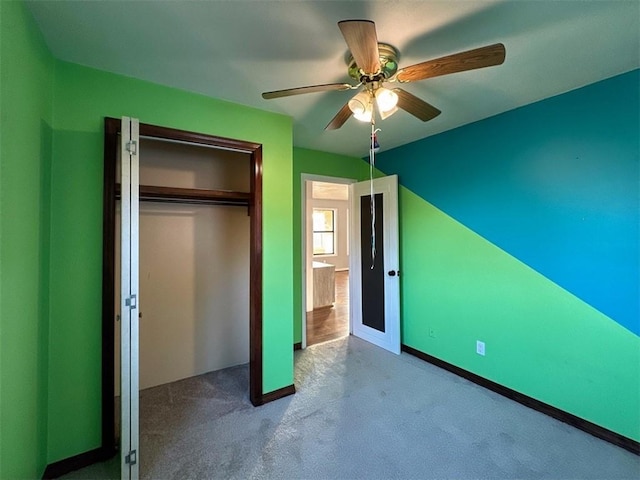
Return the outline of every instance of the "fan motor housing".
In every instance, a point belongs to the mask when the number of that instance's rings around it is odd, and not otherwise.
[[[346,56],[349,76],[356,80],[364,83],[375,80],[380,81],[388,78],[395,74],[398,68],[399,53],[396,48],[388,44],[382,43],[378,43],[380,66],[380,72],[372,72],[375,74],[371,77],[364,74],[356,63],[349,51]]]

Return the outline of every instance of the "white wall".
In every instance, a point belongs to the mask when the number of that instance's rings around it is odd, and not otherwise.
[[[246,207],[178,204],[140,202],[140,310],[143,316],[140,322],[140,385],[141,389],[248,362],[249,356],[249,218]],[[249,179],[249,159],[246,155],[198,147],[149,140],[141,142],[141,184],[248,191]]]
[[[140,355],[141,389],[219,369],[249,362],[249,218],[245,209],[239,207],[148,204],[141,204],[140,304],[143,315],[140,324]]]
[[[348,244],[348,218],[349,200],[322,199],[312,198],[308,191],[307,204],[308,215],[311,216],[314,208],[330,208],[336,210],[336,250],[334,255],[327,255],[313,256],[313,260],[328,263],[335,265],[336,270],[341,270],[348,269],[349,265]],[[313,253],[312,240],[308,251],[311,255]],[[308,223],[310,230],[310,235],[312,235],[312,224]]]

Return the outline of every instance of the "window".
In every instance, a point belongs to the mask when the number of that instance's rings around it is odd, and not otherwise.
[[[335,223],[336,211],[333,209],[313,209],[313,255],[331,255],[335,254],[335,231],[336,221]]]

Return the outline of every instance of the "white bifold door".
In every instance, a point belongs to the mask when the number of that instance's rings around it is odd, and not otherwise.
[[[352,334],[397,354],[400,354],[400,309],[399,294],[400,284],[398,232],[398,198],[397,175],[392,175],[350,185],[351,210],[350,255],[350,288],[351,330]]]
[[[121,460],[121,479],[139,479],[139,350],[139,194],[139,120],[123,116],[121,128],[121,230],[121,284],[120,305],[121,319],[120,323],[121,355],[121,433],[120,438]]]

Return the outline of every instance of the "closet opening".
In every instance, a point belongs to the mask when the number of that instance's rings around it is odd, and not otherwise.
[[[206,287],[167,283],[171,295],[194,301],[190,309],[216,314],[228,305],[214,299],[205,291],[207,285],[222,285],[225,280],[238,283],[236,304],[240,310],[234,315],[248,317],[248,323],[225,326],[226,341],[208,350],[208,342],[218,342],[209,324],[173,326],[169,318],[151,328],[145,324],[148,311],[158,320],[165,312],[158,310],[163,298],[162,287],[147,291],[148,302],[155,297],[157,305],[145,308],[144,287],[141,280],[141,376],[141,389],[204,373],[207,368],[214,370],[249,362],[249,399],[256,407],[267,401],[262,391],[262,148],[260,144],[149,125],[140,123],[141,176],[140,195],[140,210],[147,220],[141,222],[141,269],[152,260],[151,248],[180,270],[185,270],[185,278],[203,279]],[[118,166],[120,119],[105,118],[103,236],[102,434],[102,450],[105,457],[112,456],[117,451],[117,422],[115,398],[117,394],[118,362],[116,307],[114,300],[118,287],[117,264],[117,241],[119,197]],[[174,349],[177,357],[156,369],[144,367],[162,359],[163,353],[155,350],[168,348],[167,338],[161,336],[181,336],[194,347],[193,358],[181,358],[179,348]],[[239,262],[221,264],[222,271],[210,272],[203,261],[212,256],[209,246],[227,248],[245,255]],[[207,165],[206,158],[193,159],[189,152],[214,149],[225,165],[237,163],[232,170],[217,164]],[[172,246],[179,247],[193,241],[201,245],[187,258],[168,258]],[[142,160],[147,152],[158,150],[159,145],[168,153],[158,156],[160,164],[146,170]],[[223,222],[230,239],[205,223],[212,219]],[[149,269],[149,275],[164,271],[165,278],[170,275],[165,264]],[[209,179],[225,177],[225,184],[216,184]],[[142,334],[144,328],[151,332],[146,340]],[[233,337],[235,348],[225,348]],[[160,226],[162,218],[168,222],[164,227]],[[157,238],[169,234],[171,239]],[[149,344],[145,351],[143,341]]]

